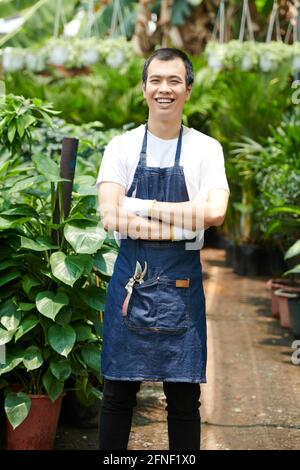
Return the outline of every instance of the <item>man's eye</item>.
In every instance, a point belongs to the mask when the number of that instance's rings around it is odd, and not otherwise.
[[[151,83],[157,83],[160,81],[156,79],[153,80],[151,80]]]
[[[179,84],[180,82],[176,80],[172,80],[171,83],[172,84]]]

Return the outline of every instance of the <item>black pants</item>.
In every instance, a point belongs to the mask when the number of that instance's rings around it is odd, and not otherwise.
[[[199,410],[200,402],[200,385],[196,383],[172,382],[162,382],[167,403],[169,446],[169,450],[195,450],[200,449],[200,427],[201,427]],[[117,381],[105,380],[104,387],[100,418],[99,435],[99,449],[106,450],[123,450],[127,449],[132,419],[133,409],[136,404],[136,395],[140,388],[141,382],[135,381]]]

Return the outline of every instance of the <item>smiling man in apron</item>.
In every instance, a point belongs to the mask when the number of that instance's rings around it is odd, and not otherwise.
[[[100,449],[127,449],[133,410],[136,403],[136,396],[142,381],[161,381],[166,395],[168,418],[169,448],[173,450],[195,450],[200,448],[200,383],[206,383],[206,323],[200,252],[204,229],[213,225],[221,225],[226,213],[229,191],[225,173],[222,148],[217,141],[195,130],[182,125],[183,105],[190,97],[193,81],[193,67],[186,54],[176,49],[165,48],[155,51],[145,62],[142,79],[143,92],[149,108],[148,123],[111,140],[106,148],[98,177],[100,212],[105,230],[114,231],[120,248],[106,297],[101,371],[105,379],[100,422]]]

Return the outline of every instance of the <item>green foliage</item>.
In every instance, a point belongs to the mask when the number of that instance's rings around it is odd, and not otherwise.
[[[184,0],[175,0],[172,9],[171,21],[172,25],[177,26],[183,26],[185,22],[187,17],[191,14],[192,10],[192,6],[188,1]]]
[[[299,114],[296,110],[293,114],[285,116],[281,124],[270,129],[270,136],[260,143],[245,137],[243,142],[234,144],[236,148],[233,152],[232,164],[235,168],[237,173],[236,181],[242,192],[251,185],[252,222],[251,225],[252,235],[259,239],[266,239],[273,240],[285,249],[298,238],[300,223],[299,215],[300,195],[300,164],[299,151],[300,147],[299,124]]]
[[[139,124],[145,122],[147,114],[147,110],[141,90],[141,75],[142,59],[137,59],[127,66],[125,71],[112,68],[105,63],[94,66],[94,74],[69,77],[59,76],[39,76],[26,71],[21,75],[17,72],[6,75],[6,87],[8,92],[14,91],[30,98],[36,97],[52,102],[55,108],[62,110],[61,115],[66,121],[78,124],[94,121],[101,121],[106,129],[119,128],[130,122]]]
[[[30,402],[28,394],[48,394],[53,402],[66,388],[66,381],[71,379],[75,382],[76,392],[86,404],[99,398],[101,385],[100,364],[102,325],[102,312],[104,308],[106,288],[117,254],[99,221],[95,195],[91,195],[91,184],[95,186],[95,177],[100,161],[99,152],[97,164],[92,163],[94,156],[87,162],[83,156],[92,153],[95,146],[101,151],[112,133],[106,136],[100,131],[94,131],[100,123],[79,130],[71,126],[64,126],[60,120],[56,121],[56,127],[49,127],[47,118],[41,128],[32,129],[31,142],[32,158],[27,158],[28,142],[23,141],[21,150],[11,159],[8,150],[3,148],[0,159],[0,247],[0,344],[6,346],[6,363],[0,365],[0,376],[9,384],[12,380],[20,382],[21,393],[17,393],[7,385],[5,405],[8,417],[15,428],[28,416]],[[79,146],[78,166],[79,174],[75,181],[75,193],[69,217],[65,219],[61,216],[59,224],[53,224],[52,219],[56,197],[61,198],[63,193],[59,188],[62,184],[57,163],[61,140],[60,132],[65,135],[67,129],[86,137]],[[26,112],[30,113],[30,105]]]
[[[12,156],[20,152],[22,147],[26,142],[31,147],[32,139],[32,129],[39,123],[46,120],[51,126],[52,122],[50,116],[52,116],[59,113],[53,109],[51,104],[43,104],[40,99],[35,98],[31,101],[20,96],[10,95],[2,95],[0,98],[0,143],[11,152]]]
[[[0,47],[6,46],[23,47],[29,47],[30,45],[44,42],[53,35],[53,28],[57,5],[56,1],[50,0],[27,1],[25,0],[16,5],[16,1],[8,1],[4,2],[4,7],[5,9],[1,16],[6,16],[6,14],[14,14],[18,13],[24,20],[23,24],[16,30],[1,37],[0,42]],[[77,0],[62,0],[62,9],[65,19],[67,20],[71,19],[74,14],[75,7],[78,2]],[[0,6],[2,8],[2,0]],[[12,8],[15,11],[12,13]],[[59,27],[62,28],[62,23]]]
[[[271,12],[273,5],[273,0],[255,0],[255,4],[258,11],[260,13],[266,16]]]

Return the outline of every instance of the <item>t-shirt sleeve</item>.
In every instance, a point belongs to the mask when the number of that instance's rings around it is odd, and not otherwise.
[[[225,170],[224,156],[222,146],[216,140],[211,148],[207,153],[207,157],[204,159],[203,164],[201,171],[201,175],[200,190],[196,198],[207,198],[209,191],[215,189],[223,189],[230,192]]]
[[[118,183],[126,188],[127,182],[127,173],[124,155],[121,150],[120,140],[120,136],[115,136],[108,144],[105,149],[99,171],[97,181],[97,187],[102,182],[111,182]]]

